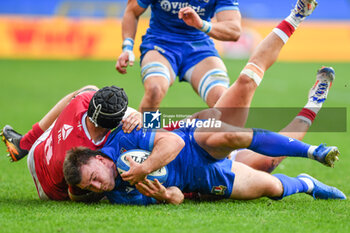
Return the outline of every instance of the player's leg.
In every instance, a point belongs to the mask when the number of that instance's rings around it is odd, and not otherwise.
[[[320,162],[327,166],[334,167],[334,162],[338,160],[339,151],[337,147],[326,147],[323,143],[319,146],[313,146],[292,138],[266,130],[260,129],[245,129],[222,123],[220,127],[197,127],[194,133],[194,138],[198,145],[208,152],[212,156],[217,159],[223,159],[232,151],[236,149],[245,148],[252,150],[258,153],[273,157],[280,157],[281,155],[293,157],[300,157],[309,158]]]
[[[247,64],[236,81],[221,97],[216,104],[215,107],[220,109],[223,112],[221,120],[230,124],[242,127],[244,126],[248,116],[250,106],[255,90],[260,83],[265,71],[275,62],[282,48],[294,31],[305,18],[306,16],[310,15],[316,6],[316,1],[312,0],[298,0],[295,8],[290,15],[277,26],[258,46],[253,53]]]
[[[239,150],[236,154],[234,160],[235,161],[243,163],[255,169],[262,171],[268,172],[272,172],[282,161],[282,160],[286,158],[285,156],[275,157],[270,157],[259,154],[250,150],[244,149],[246,150]],[[291,138],[296,138],[294,139],[302,140],[308,130],[310,126],[309,123],[304,120],[298,118],[294,118],[280,133],[281,134]]]
[[[312,196],[316,199],[346,199],[346,196],[341,191],[334,187],[328,186],[310,176],[303,174],[296,177],[291,177],[281,174],[271,175],[267,173],[253,169],[250,167],[238,162],[234,162],[232,165],[232,170],[235,174],[235,178],[231,195],[231,199],[245,200],[254,199],[266,196],[278,200],[290,195],[298,193],[306,193]]]
[[[2,139],[5,143],[12,161],[17,161],[19,160],[28,154],[28,150],[32,147],[33,143],[41,136],[43,132],[47,130],[57,118],[62,111],[72,99],[72,98],[83,91],[99,90],[96,86],[86,86],[82,88],[65,96],[38,122],[33,125],[31,130],[28,131],[24,136],[15,131],[11,126],[7,125],[4,127],[1,133]]]
[[[145,92],[139,107],[139,111],[142,112],[145,110],[149,111],[158,109],[162,100],[165,96],[167,92],[169,87],[173,84],[175,77],[174,73],[170,64],[167,59],[156,50],[149,50],[144,56],[141,63],[141,76],[144,87]]]
[[[309,91],[307,104],[305,106],[299,113],[285,128],[280,131],[280,133],[286,136],[300,140],[302,140],[307,132],[326,99],[330,88],[335,78],[335,73],[332,67],[323,67],[317,72],[316,81],[313,87]],[[256,153],[249,150],[242,150],[236,153],[235,160],[243,163],[255,169],[270,172],[272,172],[277,165],[286,157],[282,157],[284,156],[274,158],[261,155]]]
[[[235,199],[242,200],[246,200],[259,198],[264,196],[273,197],[280,197],[283,193],[283,187],[281,182],[276,178],[267,173],[260,171],[254,169],[244,164],[237,162],[233,162],[232,166],[232,170],[235,174],[235,179],[233,185],[233,189],[230,198]]]
[[[213,107],[217,101],[226,90],[229,86],[229,78],[227,74],[226,68],[224,64],[220,58],[215,56],[211,56],[202,60],[186,73],[185,77],[186,80],[190,81],[193,88],[202,99],[206,102],[209,107]],[[188,80],[187,76],[190,76],[190,80]]]

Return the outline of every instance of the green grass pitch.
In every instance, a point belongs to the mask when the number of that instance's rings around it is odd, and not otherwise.
[[[281,201],[274,201],[264,198],[253,201],[222,201],[214,203],[199,203],[187,201],[182,206],[160,205],[145,207],[111,205],[107,203],[88,205],[78,203],[39,201],[32,179],[28,171],[25,159],[16,163],[9,163],[5,147],[1,142],[0,149],[0,232],[156,232],[269,232],[350,232],[350,201],[315,201],[309,196],[300,194],[288,197]],[[0,111],[0,127],[9,124],[23,134],[36,122],[64,95],[85,85],[94,84],[100,87],[113,84],[124,87],[129,97],[130,106],[137,108],[143,94],[138,65],[128,70],[128,76],[119,75],[114,69],[114,61],[48,61],[0,60],[0,86],[1,90]],[[257,107],[300,107],[304,106],[309,88],[313,85],[317,69],[322,65],[334,66],[337,76],[324,107],[346,107],[349,114],[350,105],[349,76],[350,63],[290,63],[278,62],[266,73],[263,81],[257,91],[252,106]],[[305,141],[312,144],[325,143],[338,146],[341,152],[340,160],[333,170],[318,163],[304,159],[286,159],[275,172],[295,176],[302,172],[308,173],[331,185],[338,186],[346,195],[350,196],[350,136],[348,132],[314,133],[307,134]],[[170,90],[162,105],[164,107],[204,107],[202,100],[194,93],[188,84],[176,82]],[[238,75],[246,61],[237,61],[225,60],[232,83]]]

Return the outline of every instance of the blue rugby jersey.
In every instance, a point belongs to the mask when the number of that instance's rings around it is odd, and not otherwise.
[[[218,194],[225,197],[229,197],[232,191],[233,183],[235,175],[231,170],[232,165],[232,161],[227,159],[217,160],[212,157],[195,142],[194,135],[195,127],[186,127],[172,131],[185,141],[185,145],[175,159],[167,165],[168,171],[168,176],[167,180],[163,185],[167,187],[175,186],[184,192],[199,192],[203,194],[217,194],[218,187],[222,192]],[[131,149],[142,149],[150,151],[153,149],[155,131],[149,130],[134,130],[129,134],[125,133],[119,128],[111,133],[105,145],[101,151],[112,159],[116,163],[120,155],[124,152]],[[116,184],[114,190],[105,194],[112,203],[125,204],[134,204],[145,205],[157,202],[152,198],[146,197],[139,193],[134,186],[130,186],[128,182],[123,181],[119,175],[116,179]]]
[[[203,20],[210,21],[214,14],[226,10],[239,10],[238,4],[238,0],[137,0],[139,7],[146,8],[151,5],[151,16],[149,28],[146,34],[152,35],[168,40],[180,40],[184,41],[193,40],[200,40],[208,38],[206,34],[193,27],[187,25],[183,20],[178,18],[178,13],[180,9],[189,6],[193,8]]]

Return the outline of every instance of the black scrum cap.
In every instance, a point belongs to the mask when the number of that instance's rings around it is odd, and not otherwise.
[[[92,98],[89,104],[88,112],[88,116],[92,123],[94,123],[96,127],[99,126],[105,128],[112,129],[118,126],[122,119],[127,109],[128,99],[126,94],[123,89],[115,86],[107,86],[97,91]]]

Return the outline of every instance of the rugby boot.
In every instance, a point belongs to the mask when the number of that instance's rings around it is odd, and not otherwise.
[[[8,155],[13,162],[21,159],[27,155],[28,154],[28,150],[24,150],[20,148],[20,140],[21,140],[23,136],[15,131],[11,126],[7,125],[2,129],[0,135],[6,146],[9,153]]]
[[[294,8],[295,9],[292,9],[291,13],[286,19],[286,21],[290,23],[295,28],[297,28],[300,23],[308,16],[313,12],[317,5],[318,4],[316,0],[298,0]]]
[[[296,177],[298,178],[305,181],[307,183],[305,180],[306,179],[310,180],[313,184],[313,187],[311,191],[307,193],[312,196],[313,196],[314,199],[336,199],[345,200],[346,198],[345,194],[337,188],[324,184],[316,179],[307,174],[300,174],[300,175]]]
[[[328,92],[335,78],[335,72],[333,68],[331,67],[323,67],[317,71],[316,81],[313,87],[310,89],[309,94],[309,101],[313,102],[313,103],[317,104],[325,102],[326,98],[327,98]]]
[[[292,11],[297,18],[302,19],[303,19],[308,16],[313,12],[316,7],[318,3],[316,0],[298,0],[295,6],[295,7]]]
[[[330,167],[334,167],[334,162],[339,160],[339,157],[340,153],[337,147],[333,146],[327,147],[326,144],[321,144],[313,151],[312,155],[309,155],[309,158],[316,160],[325,165]]]

